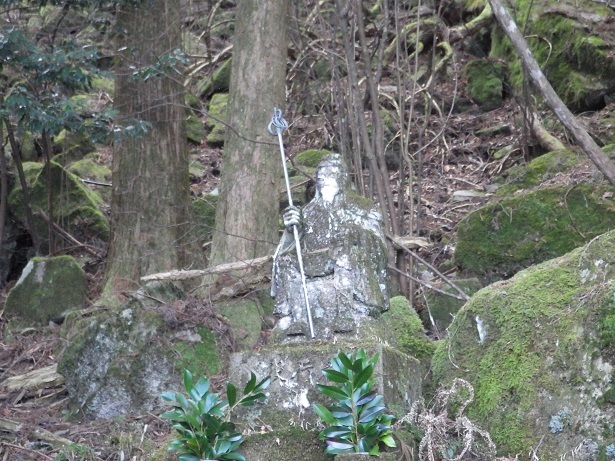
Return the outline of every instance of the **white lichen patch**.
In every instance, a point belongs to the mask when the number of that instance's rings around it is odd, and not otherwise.
[[[23,270],[21,275],[15,286],[17,286],[21,284],[25,280],[32,270],[34,266],[34,264],[32,260],[30,260],[27,264]]]
[[[133,319],[133,314],[132,309],[128,308],[122,311],[120,315],[121,319],[125,320],[128,325],[130,325],[132,323]]]
[[[482,344],[484,343],[487,337],[487,331],[488,327],[481,318],[477,315],[475,318],[479,339],[479,343]]]

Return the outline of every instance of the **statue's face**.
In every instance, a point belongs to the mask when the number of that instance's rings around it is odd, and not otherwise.
[[[339,181],[341,173],[340,167],[337,165],[329,163],[319,167],[316,173],[316,187],[321,196],[326,203],[330,203],[338,193],[340,189]]]

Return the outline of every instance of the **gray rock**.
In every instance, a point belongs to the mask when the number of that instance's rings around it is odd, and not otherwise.
[[[82,308],[86,300],[87,288],[87,280],[84,272],[72,256],[60,256],[59,257],[45,258],[36,257],[31,259],[24,269],[20,278],[8,295],[5,308],[6,314],[15,314],[36,324],[46,324],[50,321],[58,321],[64,318],[68,312]]]

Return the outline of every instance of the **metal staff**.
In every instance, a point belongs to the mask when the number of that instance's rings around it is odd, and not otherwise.
[[[289,206],[293,206],[292,196],[289,178],[287,169],[282,136],[282,132],[288,128],[288,122],[282,118],[282,110],[274,107],[273,117],[267,128],[269,133],[275,136],[277,133],[280,148],[282,163],[287,191]],[[312,317],[308,297],[307,287],[301,251],[300,244],[300,239],[297,226],[293,224],[293,231],[297,256],[299,265],[306,308],[311,338],[315,338]]]

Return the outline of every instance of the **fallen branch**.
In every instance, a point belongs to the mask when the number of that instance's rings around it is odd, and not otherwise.
[[[257,269],[263,267],[273,259],[273,255],[269,255],[258,258],[219,265],[210,268],[198,270],[173,270],[168,272],[151,274],[141,277],[141,282],[146,282],[164,280],[174,280],[172,281],[185,280],[210,275],[224,274],[232,271],[248,269]],[[329,247],[305,254],[319,254],[329,251]]]
[[[70,445],[75,443],[69,440],[44,429],[35,427],[31,427],[27,424],[0,417],[0,431],[12,433],[20,433],[27,436],[30,435],[49,443],[56,449]]]
[[[37,390],[52,387],[56,387],[64,384],[64,377],[57,372],[57,364],[55,364],[50,366],[32,371],[22,375],[15,376],[8,378],[2,383],[2,387],[6,387],[9,392]]]
[[[539,143],[547,152],[550,152],[567,149],[561,141],[560,141],[547,130],[542,123],[537,113],[532,113],[530,119],[530,126],[532,133]]]
[[[579,123],[567,107],[561,100],[543,73],[516,24],[500,0],[489,0],[495,16],[502,29],[511,42],[521,61],[526,72],[535,87],[543,98],[545,102],[572,136],[576,142],[587,154],[605,177],[611,184],[615,184],[615,166]]]
[[[467,23],[462,24],[451,28],[448,30],[449,34],[448,39],[451,44],[459,41],[469,36],[474,34],[481,29],[490,25],[493,17],[491,6],[487,3],[481,13],[476,17]]]
[[[431,284],[413,276],[405,272],[400,270],[392,265],[388,265],[389,268],[399,274],[404,276],[409,279],[431,290],[446,296],[454,298],[460,300],[465,301],[469,298],[464,298],[464,297],[447,292]]]
[[[172,281],[185,280],[205,276],[207,275],[222,274],[237,270],[241,270],[251,268],[260,268],[272,260],[272,255],[271,255],[249,260],[223,264],[209,268],[200,270],[175,270],[167,272],[151,274],[141,277],[141,282],[146,282],[162,280],[174,280]]]
[[[91,254],[98,258],[102,258],[104,256],[102,254],[90,246],[82,243],[56,223],[51,220],[42,210],[38,210],[36,214],[42,217],[46,222],[52,226],[53,230],[69,242],[75,245],[84,249]]]

